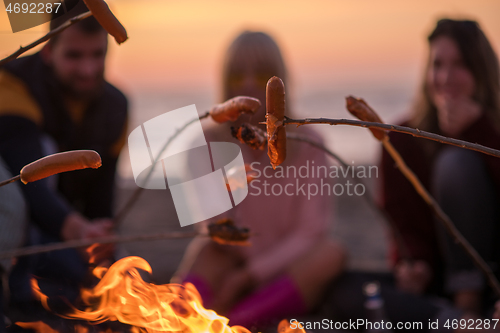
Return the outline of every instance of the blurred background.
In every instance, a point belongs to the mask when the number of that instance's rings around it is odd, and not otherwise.
[[[270,1],[258,0],[249,2],[222,0],[109,0],[110,7],[127,28],[130,39],[119,47],[111,40],[107,75],[109,80],[129,94],[132,114],[131,129],[156,115],[194,103],[200,113],[218,101],[222,58],[230,42],[244,29],[267,31],[278,41],[290,70],[291,86],[287,88],[298,116],[350,117],[344,107],[344,96],[351,94],[365,98],[388,122],[401,118],[407,111],[420,81],[426,55],[426,37],[438,18],[445,17],[477,19],[498,53],[500,46],[500,2],[496,0],[432,0],[410,1],[386,0],[337,0],[317,1],[278,0]],[[366,130],[356,128],[316,126],[328,140],[328,146],[334,149],[344,158],[357,164],[376,163],[378,145],[369,136]],[[48,27],[44,25],[15,34],[11,32],[6,13],[3,9],[0,13],[0,56],[6,56],[20,45],[24,45],[45,33]],[[123,156],[120,172],[125,177],[132,176],[127,155]]]
[[[312,117],[351,118],[344,108],[344,96],[351,94],[363,98],[376,109],[386,122],[396,122],[405,116],[421,81],[427,49],[426,37],[440,17],[477,20],[498,53],[500,49],[500,0],[427,0],[411,1],[389,0],[317,0],[303,1],[291,0],[255,1],[202,0],[109,0],[110,7],[127,29],[130,39],[119,47],[111,38],[107,69],[107,79],[128,94],[131,105],[130,130],[147,120],[168,111],[194,103],[200,113],[220,101],[220,76],[223,56],[231,41],[244,29],[260,30],[270,33],[277,41],[283,52],[290,74],[290,83],[287,89],[298,117]],[[338,234],[348,241],[354,260],[354,267],[381,269],[385,253],[384,231],[380,228],[366,235],[360,235],[359,231],[372,224],[373,214],[359,210],[353,211],[351,205],[343,205],[340,200]],[[381,148],[366,129],[349,127],[318,125],[316,129],[324,136],[328,147],[333,149],[350,164],[375,164]],[[0,57],[4,57],[46,33],[48,23],[13,35],[2,3],[0,7]],[[129,217],[131,221],[139,220],[142,224],[128,223],[128,233],[164,228],[165,223],[161,215],[176,216],[173,210],[161,212],[155,211],[165,198],[147,197],[148,193],[142,199],[142,209]],[[121,155],[120,170],[122,188],[134,186],[127,149]],[[173,258],[161,257],[164,262],[172,259],[169,270],[173,269],[186,242],[169,242],[178,250]],[[138,244],[127,247],[130,252],[147,251]],[[157,269],[167,269],[162,264]],[[166,192],[156,196],[168,196]],[[166,243],[152,242],[161,246]]]

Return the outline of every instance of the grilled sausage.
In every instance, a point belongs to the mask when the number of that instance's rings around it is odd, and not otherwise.
[[[266,119],[268,143],[268,155],[274,169],[286,159],[286,132],[283,123],[285,112],[285,90],[284,85],[281,79],[277,77],[273,77],[267,82],[266,95]]]
[[[101,166],[101,158],[97,152],[90,150],[74,150],[76,151],[71,151],[59,153],[47,156],[31,163],[23,167],[20,173],[21,181],[25,184],[32,182],[63,172],[89,168],[93,168],[95,169]]]

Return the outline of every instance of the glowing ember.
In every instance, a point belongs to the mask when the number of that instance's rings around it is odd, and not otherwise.
[[[175,284],[157,285],[145,282],[140,276],[139,269],[152,273],[151,267],[144,259],[137,257],[127,257],[118,261],[108,269],[100,267],[94,270],[94,275],[102,278],[95,288],[82,291],[81,297],[86,307],[83,311],[73,307],[73,313],[58,315],[64,318],[85,320],[93,324],[97,324],[109,321],[116,321],[133,326],[132,332],[175,332],[238,333],[250,333],[247,329],[240,326],[228,326],[228,318],[218,315],[215,311],[206,309],[203,307],[201,298],[195,287],[188,283],[184,286]],[[56,332],[43,323],[15,323],[19,326],[31,328],[43,333],[51,333]],[[35,279],[33,279],[33,289],[45,308],[49,310],[47,296],[42,293]],[[77,331],[75,326],[75,332],[87,332],[87,329],[82,327]]]
[[[305,329],[295,320],[296,321],[291,321],[284,319],[279,323],[278,328],[278,330],[277,328],[278,333],[306,333]]]

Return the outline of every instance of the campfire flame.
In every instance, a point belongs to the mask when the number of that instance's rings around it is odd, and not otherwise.
[[[290,320],[284,319],[279,323],[277,331],[279,333],[306,333],[306,332],[302,325],[301,325],[295,320]],[[292,326],[295,328],[292,328],[291,324],[295,324]]]
[[[126,257],[116,262],[108,269],[99,267],[94,270],[95,275],[102,278],[94,288],[82,291],[81,296],[83,302],[87,307],[83,310],[73,308],[72,313],[59,315],[63,318],[85,320],[93,324],[97,324],[109,321],[116,321],[133,326],[132,332],[175,332],[198,333],[202,332],[211,333],[250,333],[246,328],[239,326],[228,327],[229,318],[217,315],[216,311],[205,309],[202,304],[202,300],[194,285],[187,283],[183,285],[170,284],[162,285],[156,285],[143,281],[139,269],[152,274],[152,269],[146,260],[138,257]],[[24,327],[35,328],[38,332],[49,333],[55,332],[43,323],[15,323]],[[34,278],[32,282],[33,290],[45,308],[49,310],[48,299],[39,288],[37,282]],[[83,328],[75,331],[84,333],[87,329]]]
[[[41,321],[36,321],[38,322],[28,322],[24,323],[20,322],[16,323],[16,325],[25,329],[31,329],[37,332],[42,333],[58,333],[58,332],[45,323]]]

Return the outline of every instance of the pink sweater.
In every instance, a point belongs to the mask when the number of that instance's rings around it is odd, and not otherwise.
[[[323,168],[320,179],[316,174],[318,165],[329,167],[326,155],[320,150],[302,142],[287,140],[287,158],[283,164],[274,171],[270,165],[267,150],[255,151],[240,143],[229,135],[229,126],[215,125],[204,130],[207,141],[222,141],[238,143],[240,145],[245,163],[252,165],[252,169],[260,176],[250,183],[248,196],[238,205],[224,214],[213,218],[217,220],[224,216],[232,218],[238,226],[244,226],[250,228],[252,234],[251,241],[252,245],[247,247],[234,247],[234,251],[239,251],[247,260],[247,267],[254,278],[263,283],[283,272],[297,259],[308,251],[321,239],[328,236],[328,228],[332,218],[333,195],[331,189],[333,183],[326,172],[326,179]],[[319,142],[322,141],[318,134],[306,127],[302,127],[296,131]],[[328,184],[323,186],[323,195],[321,195],[321,184]],[[314,178],[311,172],[314,167]],[[308,178],[306,172],[307,168],[309,172]]]

